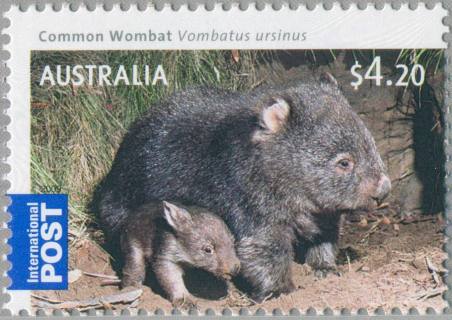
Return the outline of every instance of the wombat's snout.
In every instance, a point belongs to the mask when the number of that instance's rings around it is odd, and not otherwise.
[[[379,204],[388,196],[391,189],[391,182],[389,178],[385,175],[382,175],[382,176],[378,182],[375,194],[371,197]]]

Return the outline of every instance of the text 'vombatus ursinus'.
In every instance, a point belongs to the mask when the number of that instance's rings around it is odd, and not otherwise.
[[[106,229],[114,233],[133,212],[134,208],[152,199],[177,199],[207,208],[221,215],[235,236],[237,254],[241,263],[241,277],[255,300],[261,300],[271,294],[276,295],[293,291],[290,269],[295,244],[301,244],[306,252],[306,261],[319,270],[335,268],[335,247],[340,214],[354,210],[371,210],[390,192],[391,185],[371,134],[349,104],[330,75],[326,75],[317,83],[297,83],[283,87],[267,87],[247,93],[233,93],[216,89],[200,88],[179,92],[160,104],[151,107],[147,115],[135,123],[126,135],[119,149],[110,172],[105,179],[100,196],[100,216]]]
[[[188,291],[185,286],[183,277],[186,267],[198,268],[207,271],[224,280],[228,280],[239,271],[240,263],[235,252],[233,236],[221,218],[202,208],[196,207],[183,207],[167,202],[153,201],[142,205],[129,216],[120,230],[120,238],[121,252],[124,259],[124,266],[122,270],[122,286],[140,286],[145,279],[146,267],[151,266],[157,280],[171,302],[177,306],[195,306],[195,299]]]

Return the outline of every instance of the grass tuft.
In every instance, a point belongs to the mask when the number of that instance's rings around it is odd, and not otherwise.
[[[32,148],[31,153],[32,193],[69,193],[70,232],[78,237],[85,237],[93,216],[88,210],[88,205],[95,186],[109,170],[112,160],[124,133],[133,121],[142,115],[152,105],[174,91],[193,85],[212,85],[234,90],[245,90],[252,87],[257,81],[255,68],[257,60],[264,63],[270,54],[265,52],[241,51],[237,53],[226,51],[107,51],[103,52],[32,52],[32,102],[31,106],[32,118]],[[91,86],[85,85],[77,87],[69,86],[40,86],[39,82],[44,66],[49,65],[54,72],[57,64],[62,65],[109,65],[115,70],[121,65],[131,72],[133,65],[149,65],[152,71],[156,65],[161,64],[165,71],[169,86],[159,84],[155,86]]]
[[[403,63],[407,65],[419,64],[423,66],[425,70],[428,70],[436,74],[439,69],[443,66],[444,62],[444,50],[442,49],[432,50],[434,49],[405,49],[400,51],[397,62]]]

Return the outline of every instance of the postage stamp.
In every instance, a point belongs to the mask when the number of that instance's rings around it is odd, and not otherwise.
[[[170,312],[175,308],[182,312],[226,309],[237,315],[240,309],[289,312],[294,310],[340,311],[409,309],[442,311],[448,306],[446,277],[447,179],[448,138],[447,85],[447,10],[441,3],[360,8],[333,3],[329,8],[283,5],[279,8],[231,5],[227,10],[220,5],[172,8],[168,3],[156,8],[82,7],[72,11],[68,4],[41,9],[12,6],[6,11],[9,59],[7,124],[10,171],[2,178],[9,181],[6,229],[10,230],[7,273],[9,302],[5,306],[12,314],[77,310],[140,310]]]

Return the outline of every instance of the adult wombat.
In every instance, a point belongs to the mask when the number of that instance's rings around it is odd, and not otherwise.
[[[164,201],[162,206],[162,202],[149,202],[135,210],[126,220],[120,234],[121,251],[124,257],[124,262],[122,282],[123,287],[141,285],[145,278],[146,265],[150,264],[160,285],[174,305],[194,305],[194,299],[185,287],[183,279],[184,267],[188,266],[203,269],[223,279],[228,280],[239,271],[240,263],[236,255],[234,245],[234,239],[225,223],[217,216],[200,207],[187,207],[186,209]]]
[[[290,292],[293,288],[290,269],[295,237],[302,239],[307,247],[307,259],[315,268],[334,267],[334,250],[340,214],[355,209],[370,210],[388,194],[391,185],[373,139],[360,118],[356,115],[330,75],[325,75],[318,83],[298,83],[280,87],[267,87],[247,93],[233,93],[221,90],[205,88],[191,89],[174,94],[165,102],[150,108],[148,114],[134,124],[124,138],[100,194],[100,215],[106,228],[114,232],[133,211],[138,206],[149,200],[175,198],[205,207],[221,215],[235,236],[237,253],[241,262],[241,276],[250,287],[253,298],[258,301],[270,295]]]

